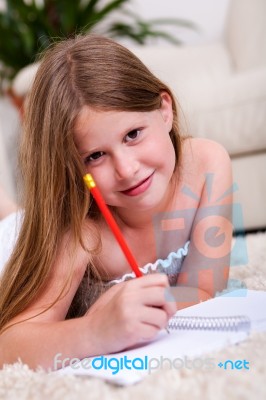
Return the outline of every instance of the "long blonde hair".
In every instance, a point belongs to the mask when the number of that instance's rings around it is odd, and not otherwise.
[[[74,243],[83,245],[81,227],[84,220],[90,211],[89,203],[90,199],[82,178],[84,168],[74,142],[73,135],[74,125],[81,108],[85,105],[102,110],[137,111],[150,111],[160,108],[162,91],[168,92],[173,100],[174,123],[170,134],[176,154],[176,166],[179,162],[181,151],[181,139],[179,133],[176,103],[170,89],[152,74],[140,60],[127,49],[110,39],[94,35],[85,35],[65,40],[52,46],[45,54],[39,68],[28,100],[21,146],[20,162],[24,189],[24,219],[14,251],[7,265],[0,283],[0,330],[13,318],[23,311],[36,297],[45,286],[49,277],[58,246],[65,231],[70,230],[74,239]]]

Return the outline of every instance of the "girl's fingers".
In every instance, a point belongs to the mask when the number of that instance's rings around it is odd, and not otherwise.
[[[156,287],[152,288],[144,289],[142,293],[143,297],[143,303],[146,305],[150,307],[154,307],[161,308],[167,313],[168,317],[172,316],[176,311],[176,302],[169,296],[168,292],[168,288]]]
[[[166,275],[161,273],[152,273],[139,278],[130,280],[125,283],[132,285],[133,286],[138,286],[143,288],[147,287],[158,286],[165,287],[169,286],[169,284],[168,279]]]
[[[168,320],[168,316],[162,308],[150,307],[144,307],[141,314],[140,319],[142,323],[154,326],[157,330],[164,329],[167,324]]]
[[[163,308],[170,318],[177,310],[176,306],[176,302],[171,294],[168,279],[165,274],[161,274],[155,273],[136,279],[127,282],[127,284],[132,283],[132,287],[134,290],[138,290],[138,300],[148,306],[159,307]]]

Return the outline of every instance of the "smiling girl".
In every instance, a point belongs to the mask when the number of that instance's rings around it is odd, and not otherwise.
[[[120,351],[128,347],[154,338],[177,309],[210,298],[225,287],[227,282],[232,232],[231,215],[232,196],[221,196],[231,185],[231,165],[226,151],[217,143],[202,139],[183,138],[179,129],[177,109],[172,91],[153,75],[129,50],[107,38],[86,35],[64,41],[55,45],[46,53],[38,70],[28,102],[21,148],[21,165],[24,188],[23,220],[16,246],[5,268],[0,285],[0,363],[11,363],[20,358],[31,366],[51,367],[56,353],[62,353],[62,358],[80,358]],[[91,173],[144,274],[141,278],[135,279],[125,258],[84,184],[83,177],[84,173]],[[214,208],[210,208],[210,176],[213,199],[219,199]]]

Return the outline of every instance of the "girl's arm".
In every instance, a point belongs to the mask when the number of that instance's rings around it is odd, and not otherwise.
[[[136,279],[113,286],[94,303],[85,316],[70,320],[64,320],[76,291],[84,274],[88,259],[88,254],[80,248],[75,258],[75,267],[71,282],[68,288],[57,302],[51,305],[63,288],[69,273],[67,268],[70,264],[70,259],[67,242],[63,244],[54,265],[53,273],[45,290],[29,308],[10,321],[9,326],[0,336],[0,365],[16,362],[19,358],[33,368],[39,366],[56,369],[66,365],[74,358],[81,358],[121,351],[126,348],[154,337],[159,330],[165,327],[169,318],[176,310],[174,303],[168,302],[165,291],[168,286],[166,275],[156,274]]]
[[[230,254],[233,229],[232,220],[232,205],[233,201],[232,188],[232,178],[231,161],[226,151],[220,144],[204,139],[196,139],[194,143],[192,151],[197,155],[197,173],[199,178],[205,175],[205,182],[200,196],[200,200],[191,229],[189,251],[183,263],[181,272],[178,277],[177,286],[173,291],[178,304],[178,308],[182,308],[205,300],[214,296],[216,292],[221,291],[226,287],[228,278],[230,263]]]
[[[39,362],[46,366],[47,362],[50,358],[50,352],[56,353],[56,348],[60,343],[63,347],[71,338],[74,332],[73,328],[66,331],[65,328],[73,325],[73,321],[69,323],[64,320],[75,293],[81,281],[84,274],[88,259],[88,255],[81,248],[77,249],[76,259],[71,281],[65,289],[65,283],[70,277],[70,268],[73,263],[69,250],[71,247],[72,249],[70,235],[65,235],[63,239],[53,266],[51,275],[45,288],[30,306],[11,320],[3,330],[0,336],[0,366],[4,363],[14,363],[19,357],[31,366],[36,366]],[[59,301],[55,302],[62,291],[64,291],[61,296]]]
[[[0,364],[16,362],[19,358],[33,368],[40,366],[49,369],[56,369],[66,366],[75,359],[82,359],[86,357],[107,354],[120,351],[132,346],[152,339],[162,329],[167,325],[168,320],[176,311],[175,303],[167,301],[166,290],[168,284],[166,276],[161,274],[154,274],[119,284],[110,289],[98,299],[85,316],[76,319],[68,320],[60,319],[59,314],[51,310],[51,312],[13,326],[6,330],[0,337]]]
[[[34,369],[40,366],[47,369],[57,369],[69,364],[69,359],[78,358],[84,358],[86,354],[90,354],[94,349],[92,345],[88,347],[88,336],[89,328],[88,321],[84,318],[54,321],[47,316],[47,321],[40,321],[37,317],[27,322],[22,322],[9,328],[0,337],[0,365],[13,363],[20,359]]]

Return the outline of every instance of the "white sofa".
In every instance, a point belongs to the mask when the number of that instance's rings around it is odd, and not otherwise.
[[[182,110],[181,115],[183,131],[197,137],[206,137],[217,141],[224,145],[231,157],[233,166],[234,180],[238,187],[234,200],[242,206],[244,229],[249,230],[266,228],[266,0],[230,0],[223,40],[205,45],[160,48],[156,47],[131,48],[151,69],[155,73],[173,89]],[[236,230],[243,230],[241,219],[236,219]]]
[[[9,196],[15,200],[17,200],[17,155],[18,143],[20,127],[21,124],[18,113],[16,109],[9,98],[0,96],[0,184],[5,190],[9,195]]]
[[[131,49],[163,80],[172,88],[180,104],[182,110],[181,115],[183,131],[194,136],[206,137],[217,141],[224,145],[231,157],[233,166],[234,180],[237,184],[239,189],[235,194],[235,202],[240,203],[243,211],[243,225],[241,218],[235,221],[236,230],[249,230],[265,228],[266,222],[266,67],[266,0],[231,0],[229,6],[223,39],[218,42],[195,46],[147,47],[136,47]],[[21,96],[25,95],[36,69],[35,65],[19,73],[13,84],[14,91]],[[9,154],[0,161],[0,180],[3,175],[2,171],[8,169],[5,163],[10,167],[10,148]],[[0,121],[0,136],[1,134],[1,119]],[[5,182],[8,187],[11,182]]]

